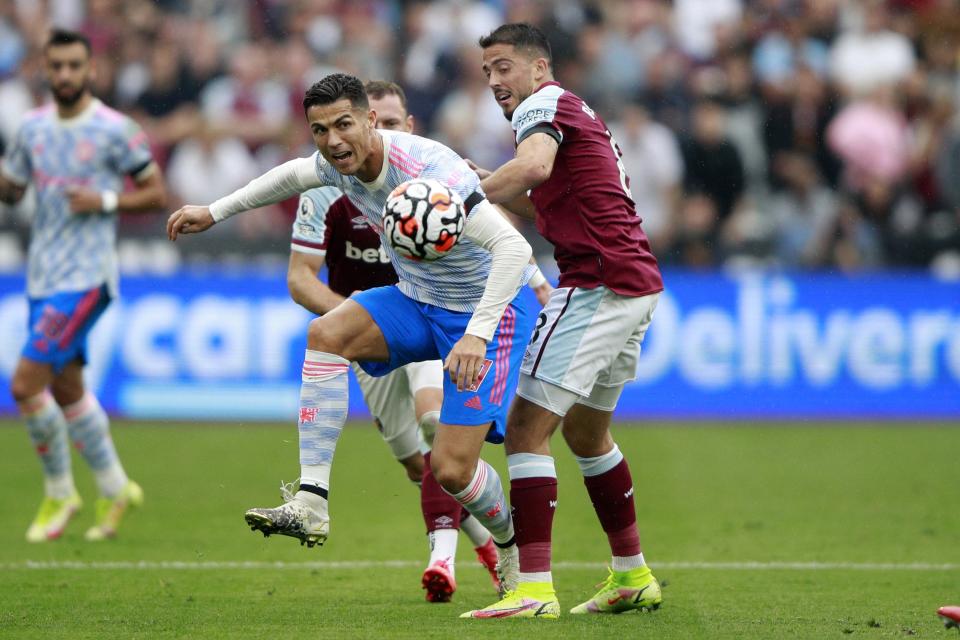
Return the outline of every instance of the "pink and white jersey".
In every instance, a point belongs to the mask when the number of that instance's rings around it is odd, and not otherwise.
[[[53,104],[31,111],[26,115],[9,154],[3,158],[2,171],[13,182],[23,186],[32,181],[36,190],[36,212],[32,225],[28,258],[27,295],[33,298],[45,297],[57,292],[87,290],[106,283],[112,295],[117,294],[118,272],[116,254],[116,213],[97,212],[77,214],[71,213],[66,193],[67,187],[78,186],[98,191],[122,191],[124,176],[138,177],[153,163],[146,136],[134,121],[94,99],[84,112],[68,120],[60,119]]]
[[[315,154],[317,174],[324,183],[340,189],[380,235],[382,244],[399,278],[398,288],[406,295],[414,300],[458,312],[473,312],[483,293],[490,269],[491,257],[488,251],[462,236],[456,246],[443,258],[433,261],[414,261],[397,256],[382,233],[383,210],[389,194],[400,184],[415,178],[433,178],[458,193],[465,203],[468,217],[473,206],[484,198],[477,176],[462,158],[449,148],[437,142],[407,133],[384,130],[378,130],[384,141],[385,161],[380,175],[372,183],[366,183],[353,176],[344,176],[329,165],[319,152]],[[534,269],[528,265],[518,287],[526,285]]]
[[[583,100],[553,82],[546,82],[518,106],[511,118],[517,145],[533,133],[545,133],[557,140],[559,147],[550,178],[530,191],[530,197],[537,211],[536,224],[541,234],[555,246],[555,256],[560,272],[560,286],[591,289],[602,285],[619,294],[627,296],[641,296],[661,291],[663,284],[657,262],[652,253],[629,190],[629,181],[620,158],[621,153],[605,124]]]

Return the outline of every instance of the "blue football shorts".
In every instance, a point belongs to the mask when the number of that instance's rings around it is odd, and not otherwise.
[[[86,343],[89,332],[111,301],[106,285],[85,291],[56,293],[48,297],[29,299],[29,317],[28,340],[22,352],[23,356],[35,361],[50,364],[55,373],[61,372],[68,363],[77,360],[82,364],[86,364]]]
[[[508,306],[492,339],[488,342],[485,363],[481,371],[481,381],[476,389],[459,392],[445,371],[443,392],[444,396],[440,419],[444,424],[470,426],[490,426],[485,440],[498,444],[504,440],[507,412],[518,382],[520,365],[536,319],[536,303],[531,291],[525,287]],[[354,294],[351,299],[359,304],[371,315],[383,334],[389,349],[390,357],[388,362],[358,362],[363,370],[372,376],[381,376],[409,363],[430,360],[444,360],[453,346],[463,335],[472,313],[452,311],[416,301],[403,294],[395,285],[370,289]]]

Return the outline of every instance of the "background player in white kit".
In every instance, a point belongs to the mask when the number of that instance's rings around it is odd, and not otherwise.
[[[433,360],[409,364],[380,377],[369,376],[354,362],[352,366],[366,403],[385,441],[411,481],[422,487],[422,510],[430,544],[430,558],[421,582],[429,602],[448,602],[456,589],[455,568],[458,525],[471,539],[479,561],[490,573],[496,588],[500,585],[496,571],[497,553],[491,534],[462,508],[459,523],[449,517],[444,506],[435,504],[452,500],[437,484],[426,463],[440,413],[443,382],[442,361]],[[328,313],[354,292],[397,283],[397,276],[375,230],[371,228],[361,212],[335,187],[318,187],[301,194],[293,230],[288,275],[289,292],[296,302],[318,316]],[[407,113],[405,94],[398,84],[382,81],[370,81],[365,86],[371,107],[377,114],[376,128],[412,133],[415,119]],[[315,446],[318,434],[300,429],[301,464],[317,464],[325,454],[324,448]],[[326,263],[329,283],[325,284],[316,277]]]
[[[81,34],[54,30],[45,48],[46,74],[55,102],[27,114],[11,150],[0,167],[0,199],[11,204],[23,198],[27,184],[32,182],[38,194],[29,250],[27,284],[30,312],[29,337],[12,379],[11,389],[42,464],[45,481],[45,498],[25,537],[33,543],[58,538],[81,503],[72,477],[68,435],[92,469],[101,495],[96,505],[95,524],[86,531],[88,541],[113,537],[126,507],[142,503],[143,490],[126,476],[110,436],[108,418],[94,395],[85,389],[82,372],[86,359],[86,335],[118,291],[118,272],[115,249],[117,211],[153,210],[165,206],[166,195],[160,171],[151,156],[144,132],[131,120],[90,95],[89,84],[93,73],[89,41]],[[135,189],[122,193],[124,176],[133,178]]]
[[[396,187],[414,178],[437,179],[461,197],[467,217],[461,239],[441,260],[417,262],[398,257],[391,247],[384,245],[399,278],[398,285],[361,291],[309,326],[301,390],[300,423],[311,423],[324,432],[324,445],[332,452],[347,415],[346,372],[350,361],[358,361],[367,373],[377,376],[409,363],[441,358],[450,375],[444,379],[444,398],[430,466],[440,485],[490,531],[498,547],[506,588],[516,583],[516,549],[512,522],[497,472],[479,456],[484,441],[503,442],[507,401],[515,388],[520,358],[533,324],[532,309],[521,290],[532,275],[530,246],[484,197],[477,177],[461,157],[437,142],[404,133],[375,130],[375,115],[358,78],[334,73],[316,83],[305,93],[304,108],[319,153],[283,164],[208,207],[186,206],[169,216],[167,230],[171,241],[183,233],[203,232],[219,220],[326,184],[339,187],[373,227],[381,228],[386,200]],[[276,509],[275,529],[298,530],[305,540],[324,541],[329,528],[327,500],[330,465],[311,470],[301,468],[301,487],[291,501]]]

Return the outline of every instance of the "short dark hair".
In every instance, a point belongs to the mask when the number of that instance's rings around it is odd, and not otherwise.
[[[86,36],[81,33],[57,28],[59,29],[53,29],[44,47],[44,52],[55,46],[64,46],[79,43],[83,45],[88,55],[92,54],[92,49],[90,41]]]
[[[479,47],[485,49],[497,44],[513,45],[516,49],[540,56],[552,62],[552,56],[549,43],[545,35],[536,27],[527,23],[510,23],[502,25],[486,36],[479,38]]]
[[[401,86],[397,83],[383,80],[371,80],[366,83],[364,87],[368,98],[381,99],[386,95],[394,95],[398,97],[403,108],[406,110],[407,104],[405,93]]]
[[[368,97],[360,80],[353,76],[341,73],[335,73],[326,76],[314,84],[306,91],[303,101],[303,107],[305,112],[312,106],[331,104],[344,98],[348,98],[353,108],[369,109]]]

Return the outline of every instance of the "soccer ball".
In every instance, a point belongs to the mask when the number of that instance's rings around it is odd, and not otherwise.
[[[438,259],[449,253],[457,243],[463,231],[466,218],[463,202],[459,195],[436,180],[430,179],[414,179],[401,184],[392,191],[386,202],[383,218],[383,231],[392,249],[401,257],[418,261],[423,260],[430,261]]]

